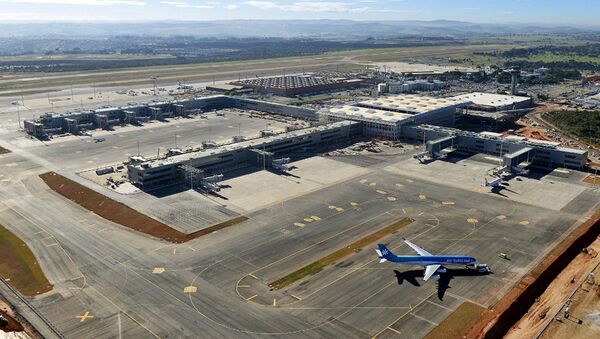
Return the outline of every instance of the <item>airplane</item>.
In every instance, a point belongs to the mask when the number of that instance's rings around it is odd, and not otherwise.
[[[405,239],[402,240],[420,255],[395,255],[383,244],[378,244],[377,253],[381,263],[388,261],[408,265],[419,265],[425,267],[424,282],[430,279],[437,280],[441,279],[439,273],[446,273],[447,269],[442,265],[464,265],[468,268],[477,268],[482,273],[490,272],[489,267],[484,264],[477,264],[477,260],[473,257],[469,256],[455,255],[433,255],[420,247]]]
[[[224,177],[223,174],[217,174],[215,175],[203,178],[202,180],[208,182],[212,183],[216,183],[223,180]]]
[[[485,180],[484,184],[481,185],[484,187],[495,187],[502,186],[502,178],[498,177],[495,177],[492,181],[488,181],[486,177]]]
[[[218,183],[219,182],[223,180],[223,175],[221,174],[211,176],[207,177],[201,179],[200,185],[201,189],[207,192],[211,193],[220,191],[221,187]]]
[[[193,85],[187,84],[182,84],[179,80],[178,82],[178,86],[179,84],[178,88],[184,90],[192,90],[194,88]]]
[[[291,169],[289,165],[287,164],[289,164],[291,160],[288,156],[287,158],[276,159],[272,161],[272,165],[274,169],[278,171],[285,172],[289,171]]]

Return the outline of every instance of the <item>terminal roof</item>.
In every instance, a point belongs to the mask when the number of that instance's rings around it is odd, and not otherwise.
[[[463,106],[470,103],[468,100],[461,100],[454,98],[436,98],[424,96],[412,95],[397,95],[393,96],[389,96],[381,97],[364,101],[358,103],[359,106],[376,108],[377,109],[398,111],[411,114],[424,113],[454,107]]]
[[[455,95],[454,99],[459,100],[469,101],[473,102],[473,104],[481,106],[500,107],[517,104],[531,100],[529,97],[496,94],[490,93],[475,92],[456,96]]]
[[[357,124],[357,122],[346,120],[326,125],[307,128],[284,133],[273,136],[248,140],[236,143],[223,145],[213,148],[193,150],[193,151],[165,158],[147,160],[143,165],[151,168],[175,164],[180,164],[193,159],[206,157],[238,150],[250,149],[255,148],[260,149],[273,143],[291,138],[309,135],[319,131],[324,131],[341,127]],[[135,167],[142,167],[143,164],[136,164]]]
[[[403,113],[397,112],[371,108],[362,107],[347,105],[342,105],[334,107],[328,109],[328,112],[332,114],[346,116],[350,119],[364,120],[370,119],[396,123],[396,122],[411,118],[414,115]]]

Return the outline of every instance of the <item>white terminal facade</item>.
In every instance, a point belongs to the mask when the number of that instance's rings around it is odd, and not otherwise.
[[[414,95],[397,95],[393,96],[386,96],[359,102],[354,105],[343,105],[324,109],[319,112],[326,120],[332,122],[346,120],[359,121],[363,123],[363,135],[397,139],[401,137],[401,130],[403,125],[428,124],[443,126],[453,126],[456,120],[457,108],[469,106],[471,101],[452,98],[437,98]]]
[[[469,108],[485,111],[500,111],[521,109],[531,107],[533,103],[530,97],[507,95],[488,93],[475,92],[456,96],[453,98],[460,101],[463,100],[472,102]]]

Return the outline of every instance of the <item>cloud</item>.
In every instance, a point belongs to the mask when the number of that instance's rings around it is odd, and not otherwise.
[[[346,12],[349,10],[347,3],[337,2],[328,2],[306,1],[297,2],[289,4],[283,4],[270,1],[256,1],[252,0],[243,2],[244,4],[265,10],[272,9],[276,9],[284,11],[297,12]]]
[[[0,0],[0,3],[26,4],[57,5],[72,5],[95,6],[125,5],[138,6],[144,6],[147,4],[145,1],[135,0]]]
[[[422,11],[418,10],[404,10],[396,9],[376,8],[366,7],[363,7],[359,8],[353,8],[348,10],[348,12],[353,13],[418,13]]]
[[[234,10],[238,8],[239,8],[239,6],[234,4],[229,4],[224,7],[229,10]]]
[[[159,3],[163,4],[170,5],[174,6],[178,8],[187,8],[208,9],[212,9],[214,8],[219,4],[213,1],[209,1],[201,4],[191,4],[186,2],[172,1],[162,1]]]
[[[82,18],[81,15],[72,13],[62,14],[57,14],[42,12],[18,12],[0,12],[0,22],[34,22],[32,21],[40,22],[61,22],[65,21],[72,22],[104,21],[114,21],[115,19],[114,15],[110,16],[96,16],[93,18]]]
[[[365,7],[352,7],[351,3],[339,2],[304,1],[295,2],[290,4],[285,4],[271,1],[255,0],[249,0],[242,3],[259,9],[266,10],[276,9],[277,10],[292,12],[327,12],[350,13],[403,13],[414,12],[416,11],[411,11],[396,9]],[[376,2],[373,0],[364,0],[361,2]]]

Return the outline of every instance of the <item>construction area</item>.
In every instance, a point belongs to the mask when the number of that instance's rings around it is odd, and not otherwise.
[[[556,247],[587,222],[600,206],[599,187],[585,180],[587,151],[512,135],[457,129],[456,124],[479,98],[444,98],[416,95],[388,95],[321,107],[294,106],[241,96],[217,95],[24,118],[24,132],[17,130],[15,122],[0,122],[0,146],[11,152],[0,155],[0,197],[0,223],[28,246],[51,287],[27,297],[9,289],[11,280],[4,278],[0,288],[8,302],[44,337],[193,337],[201,333],[207,337],[345,337],[349,338],[424,337],[454,317],[456,309],[469,314],[469,323],[499,304],[539,266]],[[435,281],[422,281],[423,267],[380,263],[374,250],[382,242],[397,254],[415,254],[401,239],[406,238],[435,254],[471,255],[492,268],[490,273],[463,267],[450,267]],[[503,102],[499,110],[513,109]]]

